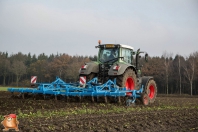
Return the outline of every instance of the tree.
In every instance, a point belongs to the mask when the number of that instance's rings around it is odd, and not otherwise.
[[[10,61],[8,59],[4,59],[3,64],[3,74],[2,72],[3,76],[3,86],[5,86],[6,82],[6,78],[8,75],[10,71]]]
[[[6,82],[6,78],[8,75],[10,71],[10,60],[6,57],[8,57],[7,53],[5,54],[6,53],[2,53],[4,54],[0,53],[0,75],[2,75],[3,79],[3,86],[5,86]]]
[[[194,55],[189,55],[191,56],[187,57],[186,65],[184,66],[183,67],[185,71],[185,75],[184,73],[185,76],[188,80],[190,84],[190,95],[192,95],[192,88],[194,76],[195,70],[195,59]]]
[[[11,70],[16,76],[16,83],[18,88],[18,83],[22,76],[23,75],[26,73],[26,67],[24,63],[22,61],[14,60],[12,65]]]
[[[154,57],[150,58],[150,56],[148,62],[144,63],[144,64],[142,68],[142,75],[145,76],[153,76],[159,88],[160,86],[160,89],[158,89],[158,92],[161,93],[165,93],[166,90],[162,88],[166,87],[164,85],[163,77],[164,79],[164,72],[161,72],[164,70],[163,59],[162,59],[159,57]],[[145,62],[144,59],[143,62]]]
[[[50,79],[50,76],[48,71],[49,65],[47,61],[45,60],[37,60],[37,61],[31,64],[28,70],[30,75],[32,76],[35,75],[33,76],[38,76],[38,81],[42,82],[46,80],[47,79],[51,80]]]
[[[185,79],[183,78],[182,77],[184,69],[182,68],[185,63],[185,58],[184,60],[183,56],[177,54],[175,57],[175,59],[173,61],[173,67],[172,71],[173,75],[173,79],[172,81],[174,85],[175,83],[176,89],[175,87],[177,94],[178,92],[181,96],[182,90],[182,79]]]
[[[169,93],[168,91],[169,87],[168,89],[169,77],[169,69],[171,61],[171,59],[173,55],[173,53],[169,53],[166,51],[164,51],[162,56],[164,59],[165,72],[166,78],[166,88],[167,92],[166,90],[167,94]]]
[[[70,63],[71,56],[67,55],[68,54],[64,54],[59,56],[58,56],[55,58],[54,59],[50,64],[50,72],[54,74],[52,75],[59,76],[60,78],[65,75],[63,74],[66,74],[66,71],[71,69],[68,69],[69,61]]]

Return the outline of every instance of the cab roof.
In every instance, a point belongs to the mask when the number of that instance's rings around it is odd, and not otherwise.
[[[135,49],[133,47],[128,45],[123,44],[119,44],[122,46],[120,47],[131,49]]]
[[[123,44],[100,44],[101,46],[105,45],[104,46],[108,45],[112,45],[119,46],[125,48],[132,49],[133,50],[135,49],[131,46]],[[96,45],[96,47],[97,47],[97,46]]]

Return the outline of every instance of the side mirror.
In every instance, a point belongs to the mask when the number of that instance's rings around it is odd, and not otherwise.
[[[148,54],[146,52],[145,57],[145,61],[148,62]]]
[[[131,54],[134,55],[137,53],[133,51],[132,50]]]

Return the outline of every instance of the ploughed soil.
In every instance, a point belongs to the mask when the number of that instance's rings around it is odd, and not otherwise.
[[[7,92],[0,92],[0,113],[1,121],[3,120],[3,116],[13,113],[17,114],[19,123],[18,127],[21,132],[47,132],[49,131],[66,132],[130,132],[186,132],[192,131],[193,132],[198,132],[198,96],[186,96],[174,95],[170,96],[162,95],[158,95],[154,103],[147,106],[140,104],[133,106],[126,107],[125,104],[119,104],[111,102],[107,104],[103,103],[93,103],[88,100],[84,100],[81,102],[74,101],[68,102],[62,99],[57,101],[52,98],[48,98],[45,100],[41,98],[35,98],[37,99],[30,98],[24,99],[17,97],[11,97],[11,93]],[[56,109],[58,113],[59,110],[71,111],[71,114],[62,116],[60,112],[57,116],[51,116],[49,111],[56,111]],[[95,111],[97,113],[72,113],[74,109],[74,111],[83,108]],[[32,116],[28,117],[28,114],[35,113],[39,111],[50,115],[44,117],[40,116]],[[0,123],[0,131],[5,127]],[[130,111],[127,110],[132,107],[134,107],[134,110]],[[111,112],[111,108],[118,109],[118,111],[115,110]],[[103,110],[103,113],[98,113],[99,110]],[[8,131],[16,131],[11,129]],[[123,109],[120,112],[119,109]]]

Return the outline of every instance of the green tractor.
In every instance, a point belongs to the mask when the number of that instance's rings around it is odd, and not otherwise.
[[[145,61],[149,60],[148,59],[148,54],[144,52],[140,51],[140,49],[136,50],[135,52],[132,46],[121,44],[102,44],[99,40],[99,45],[95,48],[99,48],[98,57],[97,56],[97,61],[94,61],[87,63],[81,67],[80,72],[79,70],[80,82],[82,83],[82,87],[87,82],[94,78],[95,77],[97,77],[99,82],[102,84],[109,80],[109,79],[114,80],[116,77],[116,82],[119,87],[127,88],[125,89],[128,90],[138,90],[142,87],[144,87],[144,90],[142,94],[142,99],[144,104],[146,105],[149,103],[153,103],[155,100],[157,93],[157,86],[152,76],[142,76],[141,73],[141,67],[139,63],[140,54],[143,53],[145,54]],[[129,97],[132,93],[126,93]]]

